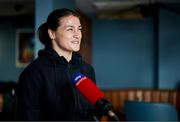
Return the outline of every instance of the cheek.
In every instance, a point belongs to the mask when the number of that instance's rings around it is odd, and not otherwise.
[[[65,33],[61,33],[56,37],[58,37],[58,41],[63,42],[69,41],[68,40],[70,37],[70,35]]]
[[[82,32],[80,35],[80,38],[82,38]]]
[[[61,35],[62,38],[67,39],[71,39],[73,36],[73,34],[71,33],[65,33]]]
[[[65,35],[62,35],[59,39],[60,43],[63,45],[70,45],[72,40],[73,40],[73,37],[69,34]]]
[[[82,33],[79,34],[79,38],[81,41],[82,37]]]

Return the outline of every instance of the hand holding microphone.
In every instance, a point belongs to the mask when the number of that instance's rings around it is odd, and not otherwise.
[[[118,117],[115,114],[112,110],[112,106],[105,98],[105,97],[104,93],[100,91],[94,83],[88,78],[84,75],[80,73],[76,73],[72,75],[71,80],[72,83],[75,84],[76,87],[85,98],[92,104],[104,115],[108,115],[111,119],[115,121],[119,121]]]

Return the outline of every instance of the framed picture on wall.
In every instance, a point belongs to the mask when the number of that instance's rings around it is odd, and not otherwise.
[[[34,40],[35,42],[34,35],[34,30],[29,28],[24,28],[26,29],[17,29],[16,34],[16,52],[15,50],[16,54],[15,53],[16,60],[15,58],[16,62],[16,67],[24,67],[26,66],[34,60],[35,54],[35,44]]]

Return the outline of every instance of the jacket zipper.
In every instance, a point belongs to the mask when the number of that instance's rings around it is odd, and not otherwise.
[[[71,85],[71,71],[70,73],[71,69],[71,66],[69,62],[67,65],[67,73],[68,77],[68,81]]]
[[[74,102],[74,111],[73,109],[74,112],[72,113],[77,113],[76,110],[78,108],[76,108],[78,104],[77,99],[78,96],[77,95],[74,87],[71,82],[71,76],[70,69],[71,71],[71,66],[68,62],[67,68],[68,78],[69,80],[68,81],[72,89],[74,100],[75,104]],[[74,116],[73,114],[73,119],[74,117],[73,121],[75,119],[76,121],[76,115]]]

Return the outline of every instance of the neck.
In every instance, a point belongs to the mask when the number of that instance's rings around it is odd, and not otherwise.
[[[62,49],[58,47],[53,47],[53,49],[57,52],[59,56],[63,56],[68,62],[71,60],[72,56],[72,52],[69,52]]]

